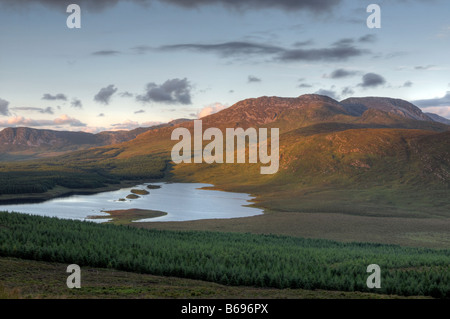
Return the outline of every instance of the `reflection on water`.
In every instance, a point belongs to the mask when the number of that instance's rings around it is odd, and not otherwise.
[[[248,204],[252,197],[247,194],[198,189],[202,187],[213,186],[208,184],[192,183],[154,183],[150,185],[160,185],[160,189],[147,189],[147,184],[138,185],[131,188],[126,188],[115,191],[106,192],[90,195],[78,195],[62,198],[53,199],[42,203],[28,204],[0,205],[0,211],[13,211],[44,216],[52,216],[61,218],[85,220],[87,216],[98,215],[108,215],[100,211],[108,210],[142,209],[159,210],[169,214],[156,218],[141,220],[145,221],[180,221],[204,219],[227,218],[247,217],[262,214],[262,209],[242,206]],[[119,201],[131,193],[131,189],[145,189],[151,193],[147,195],[139,195],[141,198]],[[103,222],[108,219],[96,220],[91,221]]]

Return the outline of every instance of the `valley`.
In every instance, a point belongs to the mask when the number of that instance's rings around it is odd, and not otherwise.
[[[144,212],[132,211],[128,219],[125,211],[118,212],[116,223],[138,232],[161,232],[169,237],[174,234],[185,235],[188,242],[197,236],[206,236],[206,242],[219,238],[224,245],[230,239],[246,235],[254,241],[273,236],[286,243],[298,240],[329,240],[326,245],[354,245],[399,245],[394,249],[405,249],[406,263],[413,263],[414,249],[428,249],[430,254],[442,254],[442,260],[436,265],[432,257],[424,257],[423,262],[416,270],[419,277],[422,269],[434,269],[436,278],[448,276],[450,237],[450,126],[425,114],[417,107],[406,101],[384,98],[352,98],[339,102],[321,95],[306,95],[294,98],[264,97],[242,101],[220,112],[202,118],[204,128],[279,128],[279,171],[273,175],[260,175],[260,165],[255,163],[228,164],[186,163],[175,164],[171,162],[171,149],[177,142],[171,140],[171,132],[178,127],[194,133],[194,121],[182,121],[149,129],[128,141],[83,149],[48,158],[9,162],[0,162],[0,202],[22,201],[26,199],[47,199],[64,194],[112,190],[147,182],[202,183],[215,185],[207,188],[249,194],[254,197],[251,206],[262,209],[264,214],[251,217],[224,219],[203,219],[191,221],[131,222],[133,215],[141,216]],[[215,277],[210,273],[192,277],[190,270],[174,270],[168,273],[179,277],[248,286],[245,276],[235,282]],[[408,296],[445,296],[449,287],[441,285],[438,293],[430,287],[426,291],[398,290],[384,290],[381,294],[402,294]],[[336,290],[338,286],[322,285],[320,279],[313,285],[304,282],[300,288]],[[68,251],[62,259],[49,253],[42,260],[57,262],[72,260]],[[20,252],[12,256],[6,244],[1,252],[2,256],[23,257]],[[107,263],[84,260],[85,265],[109,267]],[[363,287],[349,286],[342,291],[364,291]],[[0,228],[0,234],[11,227],[5,222]],[[253,286],[260,279],[252,278],[248,283]],[[143,272],[155,274],[151,267]],[[33,253],[24,254],[33,260]],[[377,252],[374,259],[383,255]],[[138,268],[126,268],[134,272]],[[284,289],[286,284],[276,287]],[[178,257],[186,261],[190,258]],[[401,269],[408,267],[402,263]]]

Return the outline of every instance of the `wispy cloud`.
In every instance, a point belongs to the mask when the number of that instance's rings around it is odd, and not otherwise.
[[[18,111],[34,112],[38,112],[42,114],[54,114],[53,108],[51,107],[44,108],[30,107],[13,107],[15,108],[11,108],[11,110]]]
[[[307,61],[343,61],[370,53],[367,49],[360,48],[354,45],[355,40],[351,39],[343,39],[336,42],[329,47],[323,48],[287,48],[264,43],[244,42],[228,42],[216,44],[183,44],[167,45],[159,47],[158,50],[167,51],[191,51],[205,53],[213,53],[218,55],[223,58],[232,58],[256,56],[258,57],[265,56],[272,57],[272,60],[284,62]]]
[[[86,125],[79,120],[71,117],[67,115],[62,115],[62,116],[53,120],[39,120],[28,118],[22,116],[18,116],[12,117],[6,120],[0,121],[0,126],[3,127],[25,126],[30,127],[54,126],[67,125],[73,127],[85,127]]]
[[[217,102],[207,106],[200,110],[196,115],[199,119],[219,112],[229,107],[230,106],[220,103]]]
[[[92,55],[97,56],[113,56],[117,55],[121,53],[120,51],[110,50],[100,50],[102,51],[97,51],[92,53]]]

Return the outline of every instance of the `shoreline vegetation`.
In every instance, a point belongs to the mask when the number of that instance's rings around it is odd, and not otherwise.
[[[143,219],[154,218],[164,216],[168,213],[154,210],[132,209],[125,210],[119,210],[101,211],[110,215],[108,216],[88,216],[87,219],[112,219],[105,223],[111,223],[117,225],[128,225],[133,222]]]
[[[127,188],[136,186],[136,185],[149,182],[148,179],[143,179],[139,180],[124,180],[119,183],[115,184],[107,184],[106,186],[95,188],[69,188],[65,187],[57,186],[43,193],[10,194],[0,194],[0,205],[5,204],[12,204],[16,203],[21,204],[25,203],[42,202],[53,199],[67,197],[75,195],[92,195],[104,192],[119,190],[123,188]],[[152,182],[167,182],[166,178]]]

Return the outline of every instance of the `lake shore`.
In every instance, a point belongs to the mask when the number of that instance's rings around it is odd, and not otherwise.
[[[96,215],[92,216],[88,216],[87,219],[112,219],[106,222],[118,225],[128,225],[133,222],[139,220],[160,217],[168,214],[165,212],[153,210],[135,209],[129,209],[125,210],[117,210],[101,211],[110,215],[108,216],[100,216]]]

